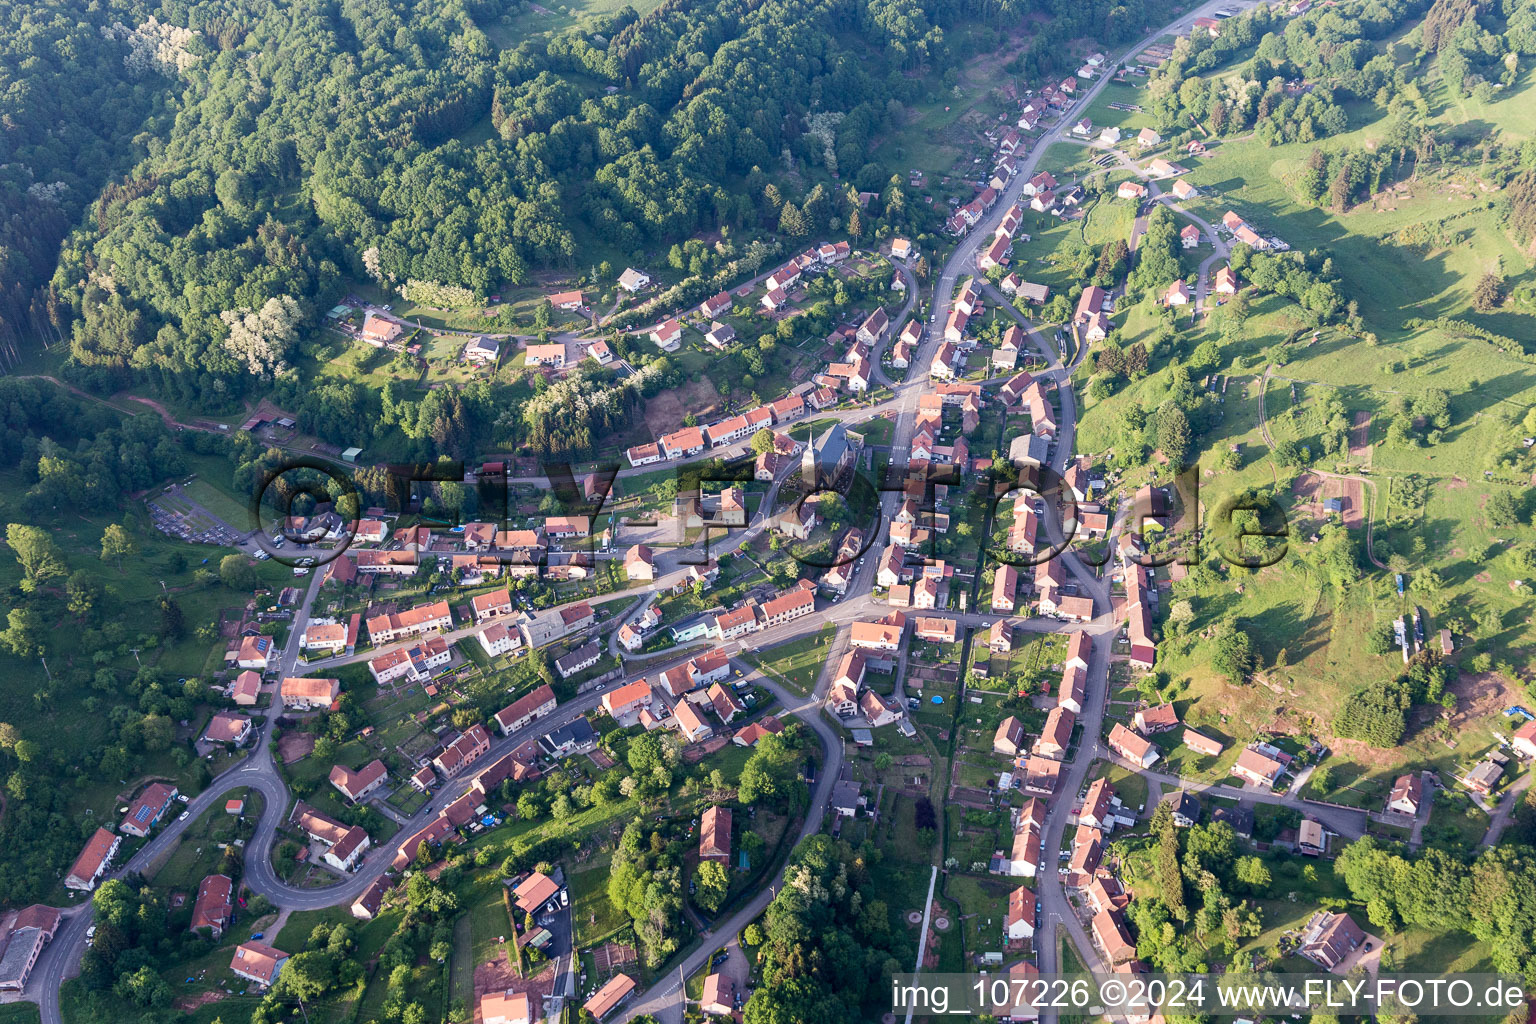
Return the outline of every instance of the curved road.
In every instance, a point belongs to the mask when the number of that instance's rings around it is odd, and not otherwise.
[[[381,844],[346,881],[321,889],[298,889],[277,880],[269,858],[279,823],[287,814],[290,797],[273,760],[269,719],[249,756],[189,803],[187,821],[173,820],[111,877],[141,871],[177,842],[187,823],[210,809],[231,790],[248,786],[262,792],[265,803],[246,857],[245,883],[282,909],[305,910],[351,902],[388,868],[397,844]],[[1116,629],[1108,584],[1069,550],[1062,555],[1081,592],[1092,595],[1100,613],[1085,629],[1095,637],[1082,725],[1085,743],[1063,773],[1067,778],[1047,815],[1040,893],[1047,921],[1060,920],[1091,967],[1099,960],[1071,909],[1057,873],[1049,869],[1092,761],[1098,757],[1108,669],[1108,640]],[[913,360],[911,379],[896,384],[887,377],[879,360],[918,301],[918,285],[908,266],[895,263],[907,286],[904,305],[871,357],[877,380],[894,392],[889,401],[829,414],[840,419],[892,412],[895,420],[891,464],[897,474],[906,467],[918,401],[928,382],[918,367],[927,367],[943,334],[927,328]],[[935,283],[929,327],[936,323],[938,310],[949,308],[960,274],[974,268],[976,256],[1051,144],[1061,140],[1075,113],[1088,107],[1111,78],[1106,73],[1036,143],[991,211],[954,249]],[[87,903],[69,909],[57,936],[43,954],[31,981],[38,987],[43,1024],[61,1024],[58,989],[67,974],[77,973],[90,917]],[[816,733],[825,753],[824,766],[801,829],[801,839],[820,830],[830,792],[841,764],[841,739],[822,715],[817,695],[798,703],[792,695],[754,671],[749,677],[765,687]],[[871,594],[878,559],[865,559],[869,563],[853,575],[848,597],[811,618],[751,636],[752,650],[783,642],[829,623],[844,624],[877,608]],[[1028,331],[1032,342],[1041,350],[1059,384],[1060,430],[1052,467],[1060,473],[1074,448],[1076,411],[1069,371],[1036,331]],[[552,715],[492,744],[489,760],[598,706],[602,691],[592,691],[558,708]],[[646,1011],[680,1015],[679,981],[673,976],[639,995],[621,1015],[622,1020]],[[468,787],[467,777],[449,783],[402,826],[402,837],[422,827]],[[281,671],[288,675],[297,661],[298,644],[321,579],[317,573],[295,616]],[[1131,56],[1168,32],[1179,33],[1199,17],[1232,0],[1209,0],[1125,51]],[[715,929],[730,937],[770,903],[772,890],[761,892]],[[680,964],[683,978],[704,964],[715,944],[703,943]],[[1056,970],[1055,942],[1045,942],[1039,951],[1042,971]],[[1056,544],[1063,540],[1060,518],[1053,510],[1045,517],[1048,533]],[[998,617],[973,613],[954,616],[969,625],[988,625]],[[885,492],[881,511],[888,517],[896,509],[901,493]],[[1052,631],[1062,628],[1050,621],[1024,620],[1027,630]],[[722,455],[724,449],[703,453],[700,458]],[[1009,304],[998,305],[1023,322]],[[613,598],[637,596],[626,591]]]

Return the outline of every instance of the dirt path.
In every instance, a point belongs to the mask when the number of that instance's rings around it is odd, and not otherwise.
[[[1353,415],[1350,436],[1349,455],[1354,456],[1362,456],[1368,454],[1369,444],[1369,434],[1372,417],[1370,411],[1358,410]]]
[[[179,422],[160,402],[152,399],[119,391],[111,397],[145,405],[156,412],[167,426],[173,429],[188,429],[206,432],[218,432],[216,427]],[[17,379],[43,380],[53,384],[80,398],[105,406],[118,412],[125,412],[122,408],[105,399],[90,393],[50,375],[26,375]]]
[[[178,422],[162,404],[155,400],[145,397],[123,393],[119,393],[125,400],[143,404],[156,412],[168,427],[176,430],[181,428],[207,430],[206,428]]]

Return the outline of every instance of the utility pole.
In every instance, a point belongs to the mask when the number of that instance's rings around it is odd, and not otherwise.
[[[46,657],[40,654],[40,660],[51,684],[52,681],[51,673],[46,663]]]
[[[141,648],[135,648],[129,649],[136,659],[136,663],[141,669],[142,664],[139,658],[139,655]]]

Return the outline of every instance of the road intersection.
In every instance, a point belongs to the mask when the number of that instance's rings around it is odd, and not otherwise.
[[[263,809],[246,853],[245,884],[284,910],[308,910],[350,903],[390,867],[395,844],[376,847],[346,881],[321,889],[303,889],[280,882],[271,865],[271,852],[279,826],[289,811],[290,796],[279,773],[271,740],[273,708],[251,752],[187,805],[187,817],[170,822],[112,875],[117,878],[142,871],[176,846],[185,827],[235,789],[249,787],[263,794]],[[894,420],[891,466],[897,478],[905,471],[926,379],[922,373],[942,340],[936,314],[949,307],[959,280],[975,271],[975,258],[1052,143],[1061,141],[1075,113],[1087,108],[1112,76],[1106,73],[1038,140],[992,210],[954,249],[934,282],[929,321],[906,382],[890,381],[880,363],[882,351],[917,306],[919,285],[909,268],[897,263],[907,289],[905,302],[882,346],[870,355],[878,381],[893,393],[886,401],[818,416],[848,421],[883,414]],[[1063,772],[1065,780],[1047,813],[1039,887],[1044,919],[1063,923],[1081,959],[1092,968],[1101,963],[1052,869],[1079,792],[1095,759],[1104,755],[1101,742],[1110,646],[1117,627],[1108,583],[1067,548],[1061,556],[1082,593],[1093,596],[1097,616],[1081,627],[1043,619],[1024,619],[1019,627],[1037,632],[1082,629],[1094,637],[1081,747]],[[616,1019],[652,1012],[665,1021],[682,1020],[681,982],[768,905],[780,880],[776,879],[723,921],[657,983],[635,997]],[[823,749],[824,763],[799,832],[802,839],[819,831],[842,760],[842,736],[821,709],[829,670],[809,698],[798,698],[753,669],[746,677],[766,689],[813,731]],[[66,978],[78,973],[90,919],[87,903],[68,910],[57,935],[40,959],[26,996],[40,1002],[43,1024],[62,1024],[58,990]],[[886,610],[872,596],[877,559],[868,559],[849,584],[848,596],[810,617],[750,635],[753,650],[788,642],[830,623],[838,627]],[[1059,384],[1060,428],[1051,467],[1060,474],[1075,448],[1076,405],[1067,368],[1037,331],[1028,332]],[[552,715],[493,743],[487,763],[526,741],[591,712],[600,705],[602,690],[591,690],[558,707]],[[319,589],[321,574],[315,573],[296,612],[281,661],[282,675],[292,674],[299,661],[299,643]],[[446,785],[402,825],[401,837],[420,829],[469,786],[467,776]],[[1224,3],[1209,0],[1127,49],[1130,56],[1168,33],[1177,34]],[[936,611],[972,628],[988,627],[999,616]],[[609,688],[668,667],[665,651]],[[1046,973],[1057,969],[1054,937],[1040,944],[1039,968]],[[1065,544],[1062,522],[1053,512],[1043,518],[1053,543]],[[882,497],[882,516],[889,522],[902,496],[889,490]],[[309,663],[307,670],[356,661],[355,657]],[[636,592],[626,591],[597,600],[636,599]],[[681,568],[653,585],[655,592],[682,573]],[[740,654],[741,643],[724,645],[729,654]],[[732,548],[751,540],[750,535],[735,538]],[[468,629],[449,634],[456,639],[471,634]],[[717,449],[698,458],[730,454]],[[1003,309],[1023,322],[1007,304]]]

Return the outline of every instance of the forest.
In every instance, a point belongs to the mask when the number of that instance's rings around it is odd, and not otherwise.
[[[745,1007],[746,1024],[818,1024],[873,1019],[890,1007],[890,977],[908,969],[916,950],[905,928],[892,927],[892,911],[872,877],[882,853],[868,844],[857,849],[825,835],[811,836],[792,852],[783,887],[769,907],[761,931],[761,981]]]
[[[671,0],[643,16],[628,8],[518,40],[506,27],[522,5],[481,0],[399,6],[382,0],[166,2],[151,15],[139,5],[66,0],[41,20],[11,0],[1,6],[0,85],[15,101],[6,118],[26,129],[0,135],[0,178],[11,236],[0,236],[0,264],[14,271],[0,314],[0,345],[26,338],[68,344],[73,382],[105,391],[135,383],[197,409],[227,411],[282,377],[317,316],[353,281],[463,289],[480,298],[544,269],[572,269],[588,247],[630,256],[723,228],[762,234],[922,229],[938,214],[917,204],[877,205],[855,217],[842,200],[803,205],[800,198],[833,174],[859,189],[881,191],[896,170],[870,161],[876,146],[930,90],[926,75],[959,59],[947,36],[966,23],[1011,28],[1027,15],[1046,15],[1013,70],[1027,76],[1060,70],[1064,40],[1092,35],[1107,47],[1150,20],[1149,4],[1050,0],[916,3],[900,0],[774,0],[758,4]],[[795,212],[761,197],[774,181]],[[75,108],[91,114],[58,132]]]
[[[1179,41],[1172,58],[1153,73],[1150,83],[1156,101],[1149,109],[1166,128],[1200,122],[1216,135],[1237,136],[1252,131],[1265,143],[1309,142],[1341,133],[1350,127],[1349,103],[1371,103],[1394,116],[1394,125],[1384,151],[1418,161],[1435,154],[1436,140],[1424,123],[1430,108],[1416,81],[1429,65],[1435,65],[1457,96],[1475,95],[1483,102],[1516,80],[1521,56],[1536,53],[1536,12],[1518,0],[1482,4],[1461,0],[1410,0],[1401,4],[1369,0],[1356,5],[1315,5],[1309,13],[1289,19],[1266,5],[1224,23],[1219,39],[1196,33]],[[1387,41],[1421,17],[1422,23],[1401,40]]]

